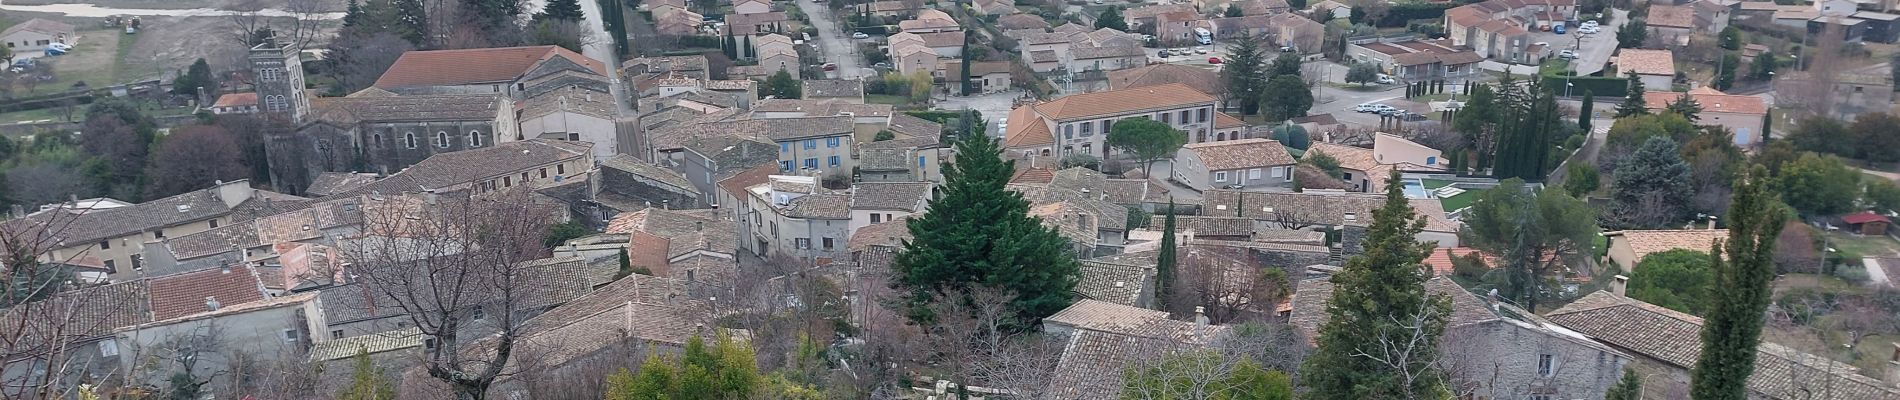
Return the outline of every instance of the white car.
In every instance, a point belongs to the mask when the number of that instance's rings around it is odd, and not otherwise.
[[[1197,54],[1207,54],[1210,50],[1206,47],[1198,47],[1194,49],[1194,53]]]
[[[1583,26],[1576,31],[1581,34],[1595,34],[1599,32],[1599,28],[1592,26]]]
[[[1585,27],[1599,27],[1599,23],[1594,20],[1584,21],[1580,26]]]
[[[1393,84],[1397,82],[1392,76],[1381,74],[1376,78],[1375,82],[1379,84]]]
[[[850,36],[854,39],[867,39],[870,37],[868,34],[861,32],[853,32]]]
[[[1579,56],[1573,51],[1568,49],[1561,51],[1558,55],[1559,57],[1565,59],[1575,59]]]
[[[1369,103],[1357,104],[1353,109],[1355,112],[1364,113],[1376,112],[1381,104]]]

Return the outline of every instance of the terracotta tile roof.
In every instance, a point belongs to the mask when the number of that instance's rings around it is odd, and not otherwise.
[[[1547,314],[1547,318],[1556,324],[1618,348],[1644,355],[1684,370],[1693,368],[1703,344],[1701,338],[1701,318],[1599,290]],[[1876,379],[1859,375],[1859,368],[1829,360],[1825,357],[1802,352],[1774,343],[1764,341],[1758,345],[1755,369],[1746,382],[1752,397],[1792,399],[1812,397],[1814,393],[1827,393],[1826,398],[1849,400],[1876,399],[1900,399],[1900,392]]]
[[[923,203],[929,200],[934,184],[929,182],[864,182],[853,186],[850,208],[854,210],[899,210],[911,212],[922,212]]]
[[[1089,259],[1080,261],[1078,280],[1075,291],[1084,298],[1111,303],[1124,306],[1139,307],[1142,296],[1148,292],[1155,274],[1154,265],[1138,265]]]
[[[973,77],[996,74],[1008,74],[1012,72],[1013,64],[1007,61],[979,61],[971,64],[970,75]],[[945,60],[943,64],[942,68],[946,73],[951,74],[961,73],[962,64],[962,60]],[[949,71],[959,71],[957,72],[947,72]]]
[[[1251,236],[1254,232],[1254,219],[1228,216],[1196,216],[1176,215],[1176,229],[1180,231],[1192,230],[1196,236]],[[1148,223],[1148,229],[1161,230],[1165,222],[1166,215],[1153,215]]]
[[[1669,50],[1623,49],[1614,57],[1614,61],[1620,73],[1634,73],[1648,75],[1661,75],[1674,77],[1676,72],[1673,62],[1673,52]]]
[[[1668,27],[1690,29],[1694,28],[1694,18],[1695,10],[1688,6],[1652,4],[1649,8],[1645,22],[1652,27]]]
[[[603,76],[608,74],[602,64],[585,56],[557,46],[527,46],[521,47],[422,51],[405,52],[372,86],[383,88],[456,85],[512,81],[521,77],[543,63],[555,57],[563,58]]]
[[[1012,184],[1048,184],[1053,180],[1054,172],[1053,168],[1039,167],[1026,167],[1024,168],[1019,168],[1009,182]]]
[[[1050,28],[1048,22],[1039,16],[1025,13],[1019,13],[1002,16],[997,18],[997,25],[1007,30],[1022,29],[1045,29]]]
[[[258,103],[256,92],[246,92],[244,93],[233,93],[220,95],[212,107],[225,107],[256,106]]]
[[[1246,139],[1197,143],[1183,146],[1183,149],[1196,153],[1209,170],[1228,170],[1289,165],[1296,163],[1282,145],[1274,140],[1255,138]]]
[[[345,192],[368,184],[378,179],[377,173],[322,172],[316,177],[305,191],[308,195],[320,197]]]
[[[0,229],[28,232],[44,229],[49,225],[57,226],[58,231],[48,235],[50,239],[78,244],[129,235],[149,230],[220,217],[231,217],[233,223],[248,220],[256,215],[244,211],[248,208],[262,207],[267,199],[289,203],[303,198],[255,189],[241,189],[253,191],[253,198],[231,206],[221,199],[218,187],[210,187],[142,203],[113,208],[77,208],[61,205],[0,223]],[[246,186],[248,181],[225,182],[225,185]]]
[[[1146,111],[1176,108],[1214,102],[1214,97],[1179,82],[1159,85],[1071,95],[1036,105],[1034,109],[1044,116],[1058,120],[1070,120],[1118,115]]]
[[[1449,276],[1454,270],[1453,259],[1465,257],[1466,255],[1476,253],[1483,259],[1486,265],[1494,268],[1499,265],[1496,258],[1477,249],[1464,247],[1432,249],[1422,263],[1427,267],[1432,270],[1435,276]]]
[[[1202,92],[1211,94],[1220,92],[1224,85],[1220,80],[1218,73],[1206,69],[1176,64],[1157,64],[1137,68],[1108,71],[1107,76],[1110,89],[1126,89],[1175,83],[1185,84]]]
[[[1042,225],[1055,230],[1074,244],[1093,247],[1097,242],[1098,231],[1102,225],[1099,214],[1078,204],[1064,201],[1055,201],[1032,205],[1026,214],[1039,220]]]
[[[248,266],[240,265],[234,267],[209,269],[156,278],[151,281],[152,309],[155,320],[164,320],[215,310],[208,307],[208,300],[215,299],[221,308],[263,300],[267,297],[262,293],[259,280]]]
[[[329,196],[325,198],[380,192],[386,194],[412,192],[424,189],[445,189],[537,166],[589,157],[590,143],[543,139],[530,139],[466,150],[433,155],[389,177],[338,195]],[[581,174],[586,171],[568,171],[569,176]]]
[[[1690,250],[1708,253],[1715,241],[1727,241],[1730,232],[1725,229],[1690,229],[1688,230],[1628,230],[1603,233],[1605,237],[1610,237],[1613,243],[1618,240],[1626,241],[1630,246],[1635,260],[1639,261],[1650,254],[1673,250]]]
[[[1758,115],[1766,115],[1768,108],[1765,101],[1761,97],[1746,95],[1732,95],[1705,88],[1700,88],[1688,92],[1689,96],[1707,112],[1715,112]],[[1669,104],[1678,100],[1684,94],[1680,92],[1671,92],[1649,91],[1644,93],[1645,102],[1653,110],[1665,109]]]
[[[1096,300],[1082,299],[1044,320],[1045,324],[1050,323],[1071,326],[1077,329],[1146,338],[1162,339],[1187,343],[1205,344],[1226,333],[1228,327],[1213,325],[1198,325],[1193,322],[1170,320],[1166,312],[1145,309]]]
[[[1326,154],[1337,160],[1342,168],[1364,172],[1370,172],[1377,168],[1379,164],[1375,159],[1373,150],[1359,147],[1324,142],[1314,141],[1302,156],[1303,158],[1316,153]]]
[[[416,326],[404,329],[339,339],[320,341],[312,344],[308,359],[313,362],[337,360],[352,357],[360,353],[373,354],[423,346],[425,337]]]
[[[1054,374],[1049,381],[1050,398],[1060,400],[1088,400],[1121,398],[1124,387],[1124,377],[1129,367],[1138,363],[1155,360],[1168,354],[1193,350],[1202,346],[1186,344],[1173,340],[1149,338],[1085,330],[1079,332],[1070,338],[1054,369]]]
[[[1889,218],[1878,214],[1872,211],[1863,211],[1863,212],[1846,215],[1841,217],[1842,221],[1848,224],[1863,224],[1873,222],[1891,222]]]
[[[770,176],[778,171],[777,165],[764,164],[741,172],[721,180],[717,184],[722,190],[740,201],[744,201],[750,197],[749,188],[769,182]]]
[[[1137,19],[1141,19],[1152,18],[1159,15],[1174,12],[1196,12],[1192,5],[1184,4],[1155,4],[1129,9],[1123,12],[1124,18],[1132,20]]]
[[[7,348],[16,353],[57,351],[47,345],[87,342],[108,335],[119,327],[131,326],[151,321],[148,280],[134,280],[127,282],[77,289],[56,294],[46,299],[0,310],[0,326],[19,335]]]
[[[895,133],[918,138],[928,138],[931,143],[935,144],[942,132],[942,124],[905,114],[891,115],[889,129]],[[867,143],[869,148],[872,144]]]
[[[599,161],[601,167],[620,171],[670,185],[683,190],[694,190],[695,186],[683,175],[677,171],[649,163],[629,155],[623,154],[617,154],[614,157]]]
[[[1258,220],[1277,220],[1283,214],[1299,224],[1366,226],[1370,224],[1372,213],[1384,204],[1383,194],[1360,193],[1286,192],[1244,192],[1221,189],[1205,191],[1203,215],[1230,216],[1237,215]],[[1436,199],[1413,199],[1409,203],[1416,213],[1427,218],[1426,232],[1457,232],[1458,224],[1449,220]],[[1247,208],[1235,210],[1243,205]]]
[[[802,95],[806,98],[827,98],[836,97],[861,98],[864,94],[864,86],[862,81],[850,80],[809,79],[800,81]]]
[[[372,96],[329,98],[320,105],[313,104],[314,120],[348,125],[368,121],[382,122],[387,121],[491,121],[496,119],[506,99],[501,95],[493,93],[469,94],[407,95],[397,96]]]
[[[819,193],[802,196],[791,200],[786,206],[784,212],[788,216],[796,218],[815,219],[849,219],[851,206],[852,196],[840,194]]]
[[[1289,322],[1310,341],[1318,339],[1318,330],[1330,317],[1326,310],[1336,287],[1329,277],[1308,279],[1299,282],[1291,301],[1293,309]],[[1499,320],[1499,316],[1483,301],[1447,278],[1441,276],[1425,280],[1423,287],[1429,295],[1445,295],[1451,299],[1452,313],[1445,328],[1451,329],[1461,326]]]
[[[1018,107],[1010,112],[1008,120],[1013,122],[1007,128],[1004,147],[1010,149],[1051,145],[1055,140],[1048,121],[1037,112],[1034,105],[1027,104]]]
[[[902,241],[910,240],[912,236],[907,225],[910,216],[906,215],[887,221],[869,225],[858,229],[849,239],[847,245],[850,251],[861,251],[866,250],[873,246],[881,246],[895,249],[902,247]]]
[[[670,210],[654,208],[648,208],[637,211],[621,213],[610,220],[604,233],[613,234],[625,233],[637,234],[631,238],[634,242],[633,250],[647,249],[639,241],[645,240],[650,243],[661,244],[657,253],[661,261],[669,261],[696,251],[704,250],[722,254],[733,254],[736,246],[736,223],[725,218],[717,210]],[[655,235],[651,238],[642,239],[639,233]],[[665,240],[659,242],[653,239]]]
[[[1215,129],[1240,128],[1248,126],[1245,121],[1239,118],[1223,112],[1216,112]]]

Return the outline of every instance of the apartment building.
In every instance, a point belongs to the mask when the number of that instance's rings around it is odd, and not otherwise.
[[[1132,118],[1147,118],[1167,124],[1192,137],[1209,133],[1216,124],[1216,98],[1179,82],[1161,85],[1071,95],[1052,101],[1018,107],[1010,113],[1004,144],[1005,150],[1025,155],[1064,156],[1075,154],[1088,154],[1106,158],[1115,153],[1105,145],[1106,134],[1117,121]]]
[[[750,234],[739,239],[741,247],[760,257],[783,255],[822,264],[847,254],[846,247],[851,219],[851,195],[834,193],[820,187],[818,178],[813,176],[769,175],[764,182],[745,188],[746,202],[741,220]]]

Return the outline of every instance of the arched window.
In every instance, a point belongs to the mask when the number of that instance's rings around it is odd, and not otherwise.
[[[277,112],[287,111],[287,103],[282,95],[265,95],[266,111]]]
[[[473,130],[468,133],[470,147],[478,147],[482,146],[481,135],[479,131],[473,131]]]
[[[380,147],[382,145],[383,139],[380,133],[372,133],[372,140],[370,144],[372,146]]]
[[[417,140],[416,135],[412,132],[405,132],[404,138],[405,142],[406,148],[411,149],[417,148]]]
[[[450,144],[447,133],[444,131],[438,131],[435,141],[437,146],[443,148],[447,148]]]

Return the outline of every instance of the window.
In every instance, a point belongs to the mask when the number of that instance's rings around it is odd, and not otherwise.
[[[269,95],[265,97],[265,103],[267,111],[276,112],[288,110],[287,103],[282,95]]]
[[[790,172],[793,168],[793,161],[781,161],[780,166],[781,172]]]
[[[817,143],[815,139],[807,139],[803,141],[803,148],[809,150],[817,148]]]
[[[116,345],[116,340],[112,339],[106,339],[98,343],[100,355],[109,357],[113,356],[117,356],[119,352]]]
[[[874,224],[882,222],[881,219],[882,215],[880,214],[874,213],[870,215],[870,222]]]
[[[1218,171],[1214,173],[1214,181],[1219,182],[1225,182],[1227,179],[1227,173],[1224,171]]]
[[[567,141],[580,141],[580,134],[577,132],[568,132],[567,135]]]
[[[220,226],[218,220],[215,218],[208,220],[209,227],[212,228],[217,228]]]
[[[482,146],[481,135],[479,131],[469,131],[469,137],[468,141],[470,147],[478,147]]]
[[[810,249],[810,242],[808,238],[795,238],[795,249]]]
[[[405,132],[404,138],[405,142],[405,147],[409,149],[413,149],[417,148],[417,138],[413,132]]]
[[[165,235],[162,227],[153,232],[154,239],[164,239]]]
[[[789,152],[790,150],[790,142],[782,142],[780,143],[779,143],[781,148],[780,152]]]
[[[1161,112],[1163,113],[1159,113],[1160,121],[1165,124],[1171,123],[1170,116],[1171,118],[1171,114],[1166,112]]]
[[[1554,355],[1546,354],[1540,354],[1538,362],[1538,375],[1545,377],[1549,377],[1554,376]]]
[[[1179,121],[1184,124],[1189,123],[1190,117],[1190,110],[1180,110],[1179,113]]]
[[[1070,124],[1071,125],[1064,125],[1063,127],[1065,139],[1072,139],[1074,136],[1074,125]]]
[[[521,181],[525,183],[530,181],[530,173],[526,172],[522,172],[520,175],[521,179]]]
[[[287,343],[298,343],[298,332],[294,329],[285,329],[281,331],[281,335],[283,339]]]
[[[484,319],[485,315],[481,306],[474,306],[471,313],[471,318],[476,321],[480,321]]]
[[[104,260],[103,264],[107,268],[109,272],[113,273],[117,272],[115,260]]]
[[[265,81],[276,81],[278,78],[278,74],[279,70],[272,68],[266,68],[259,71],[259,76],[260,80]]]
[[[1224,132],[1217,132],[1216,141],[1223,141],[1227,139],[1226,137],[1226,133]]]
[[[132,270],[142,270],[142,255],[138,254],[135,254],[130,258]]]
[[[835,137],[831,137],[826,139],[828,148],[834,148],[839,147],[840,143],[840,138]]]
[[[804,167],[808,169],[818,169],[818,158],[808,158],[804,160]]]
[[[1080,122],[1081,130],[1083,136],[1087,136],[1092,135],[1093,131],[1093,122]]]
[[[557,164],[556,167],[556,174],[559,175],[564,175],[565,173],[564,169],[564,164]]]
[[[380,133],[373,133],[372,136],[371,144],[378,146],[382,145],[383,138]]]
[[[918,167],[921,168],[926,167],[926,157],[924,156],[919,156],[918,159]]]
[[[1248,179],[1261,179],[1263,171],[1259,168],[1253,168],[1248,170]]]
[[[834,247],[834,239],[829,237],[824,237],[826,238],[822,238],[822,248],[825,250],[832,250]]]
[[[107,250],[111,249],[110,240],[105,240],[107,241],[103,241],[99,242],[99,246],[100,250]]]
[[[449,147],[449,140],[447,135],[445,131],[438,131],[435,139],[435,143],[438,147],[443,148]]]
[[[331,335],[332,339],[342,339],[344,334],[344,330],[332,330]]]
[[[548,172],[546,168],[545,167],[539,169],[539,177],[542,178],[547,178],[548,176]]]
[[[829,156],[828,161],[828,166],[833,167],[838,167],[841,163],[840,156]]]
[[[1282,175],[1287,175],[1284,168],[1279,167],[1273,167],[1272,170],[1272,177],[1279,178],[1284,176]]]
[[[1531,395],[1529,400],[1552,400],[1552,397],[1549,395]]]
[[[1198,115],[1197,122],[1204,123],[1208,121],[1210,111],[1206,108],[1198,109]]]
[[[1426,164],[1429,165],[1435,165],[1436,163],[1436,157],[1434,156],[1428,156],[1426,159]]]
[[[1102,120],[1101,125],[1102,131],[1105,133],[1110,132],[1112,124],[1115,120]]]

